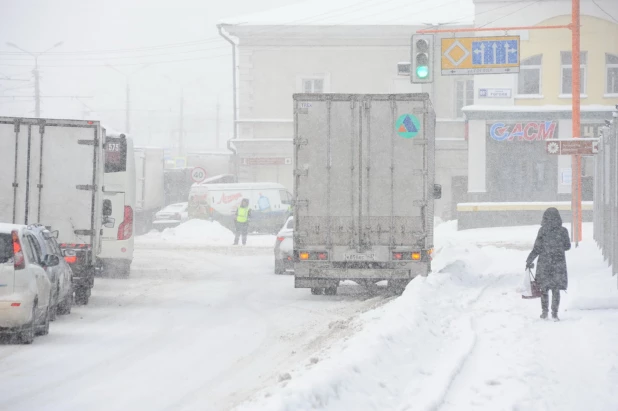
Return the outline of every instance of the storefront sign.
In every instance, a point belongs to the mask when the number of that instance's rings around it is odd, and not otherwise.
[[[510,98],[512,93],[512,89],[500,88],[479,88],[479,98]]]
[[[556,133],[557,125],[557,121],[542,121],[538,122],[523,122],[506,124],[506,123],[499,122],[488,125],[490,137],[494,140],[499,142],[506,141],[511,141],[515,140],[520,141],[541,141],[554,138]]]
[[[593,155],[598,153],[598,149],[599,139],[589,138],[574,138],[576,139],[551,140],[546,142],[546,150],[548,154],[561,155]]]

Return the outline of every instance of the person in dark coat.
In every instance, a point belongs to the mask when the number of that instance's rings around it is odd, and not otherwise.
[[[533,249],[527,258],[526,269],[534,268],[534,260],[538,257],[536,273],[536,281],[542,293],[541,300],[542,311],[541,318],[545,320],[548,316],[549,290],[552,290],[552,317],[555,321],[559,321],[557,313],[560,301],[560,291],[568,288],[568,279],[565,252],[571,248],[570,237],[567,229],[562,226],[562,220],[558,210],[552,207],[544,212],[542,222]]]

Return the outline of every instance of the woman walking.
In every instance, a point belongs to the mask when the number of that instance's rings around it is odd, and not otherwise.
[[[568,279],[565,252],[571,248],[570,238],[567,229],[562,226],[562,220],[558,210],[552,207],[544,212],[542,222],[533,249],[527,258],[526,269],[534,268],[534,260],[538,257],[536,273],[536,281],[541,291],[541,303],[542,311],[541,318],[545,320],[548,316],[549,290],[552,290],[552,317],[554,321],[558,321],[558,312],[560,301],[560,291],[567,289]]]

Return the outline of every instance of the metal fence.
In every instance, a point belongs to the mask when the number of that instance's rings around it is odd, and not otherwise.
[[[600,247],[605,260],[611,265],[613,275],[618,275],[618,112],[615,112],[611,126],[602,128],[602,133],[600,137],[599,150],[595,160],[594,199],[594,239]]]

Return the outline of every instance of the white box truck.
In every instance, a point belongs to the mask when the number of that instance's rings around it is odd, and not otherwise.
[[[297,94],[293,95],[295,136],[294,263],[295,288],[310,288],[313,294],[335,295],[340,281],[349,280],[367,286],[386,280],[389,286],[400,293],[415,276],[426,276],[430,272],[433,235],[434,200],[441,196],[441,187],[434,184],[435,138],[435,115],[427,93],[383,95],[317,94]]]
[[[164,207],[165,203],[164,178],[164,150],[161,148],[135,148],[134,151],[136,178],[136,194],[135,223],[136,233],[140,234],[150,230],[156,213]]]
[[[0,222],[23,224],[39,223],[59,232],[58,240],[73,271],[73,283],[76,304],[87,304],[94,284],[96,258],[101,246],[101,232],[105,216],[111,215],[111,203],[104,201],[102,188],[103,174],[103,145],[105,138],[105,131],[97,121],[63,120],[8,117],[0,117]]]

